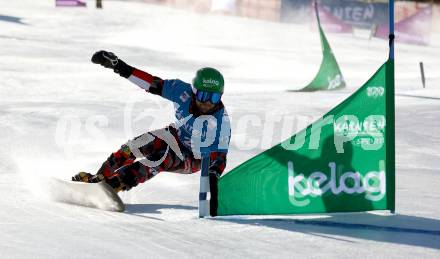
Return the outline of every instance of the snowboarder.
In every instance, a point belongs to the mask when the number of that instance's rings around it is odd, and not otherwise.
[[[128,65],[111,52],[100,50],[93,55],[91,61],[111,69],[116,73],[148,92],[174,102],[176,122],[164,128],[145,133],[129,141],[118,150],[110,155],[95,175],[85,172],[81,172],[72,177],[72,181],[81,181],[91,183],[105,181],[117,192],[130,189],[150,179],[160,172],[164,171],[188,174],[194,173],[200,170],[202,152],[210,154],[209,175],[218,178],[225,169],[230,137],[230,124],[227,113],[221,100],[224,88],[224,79],[221,73],[215,69],[207,67],[198,70],[193,80],[192,85],[177,79],[165,80]]]

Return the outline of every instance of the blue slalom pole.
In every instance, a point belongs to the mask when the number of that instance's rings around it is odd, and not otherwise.
[[[210,192],[209,173],[210,156],[209,153],[202,153],[201,170],[200,184],[199,199],[199,218],[202,218],[206,216],[209,216],[210,212],[208,197],[208,193]]]
[[[395,101],[394,64],[395,55],[394,50],[394,41],[395,37],[394,32],[394,0],[389,0],[389,65],[387,69],[387,82],[389,82],[389,85],[387,85],[387,110],[386,114],[387,128],[386,132],[387,136],[387,172],[392,174],[392,179],[388,187],[393,191],[393,192],[389,201],[390,205],[390,212],[394,214],[395,212],[395,169]]]
[[[389,58],[393,60],[394,60],[394,37],[395,39],[394,30],[394,0],[389,0],[389,48],[390,46],[389,53]]]

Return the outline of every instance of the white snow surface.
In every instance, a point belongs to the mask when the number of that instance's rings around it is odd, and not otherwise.
[[[198,219],[197,205],[199,174],[185,175],[162,173],[146,183],[121,195],[128,208],[125,213],[114,213],[53,202],[45,198],[45,178],[51,176],[67,179],[79,170],[96,171],[109,154],[130,138],[173,121],[172,105],[158,97],[150,95],[112,72],[90,62],[91,55],[97,50],[103,49],[112,51],[129,64],[164,78],[179,78],[189,82],[197,69],[204,66],[215,66],[223,72],[227,82],[224,102],[231,116],[233,134],[227,171],[297,131],[345,99],[367,80],[387,58],[388,44],[382,39],[367,40],[368,32],[355,35],[327,34],[349,87],[338,92],[286,93],[286,89],[299,89],[310,81],[317,71],[322,57],[318,34],[308,25],[282,24],[228,16],[197,14],[139,2],[117,1],[104,1],[104,9],[98,11],[89,0],[89,8],[54,8],[54,0],[0,0],[0,206],[0,257],[9,258],[260,258],[440,258],[440,136],[440,35],[432,35],[432,44],[426,47],[396,44],[396,170],[397,202],[395,215],[384,212],[303,216],[244,216]],[[269,123],[275,116],[300,118],[297,126],[283,133],[276,124],[272,131]],[[419,71],[419,61],[424,61],[427,78],[427,89],[422,88]],[[244,127],[243,118],[247,117],[256,123]]]

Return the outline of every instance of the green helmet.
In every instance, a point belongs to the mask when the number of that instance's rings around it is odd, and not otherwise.
[[[209,67],[205,67],[198,70],[195,77],[194,78],[192,83],[194,88],[198,90],[200,90],[208,92],[223,93],[224,89],[224,79],[221,73],[217,70],[213,68]]]

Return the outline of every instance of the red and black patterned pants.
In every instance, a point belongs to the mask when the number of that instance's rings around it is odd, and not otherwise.
[[[164,171],[188,174],[196,172],[200,169],[200,159],[195,159],[192,153],[187,151],[178,144],[176,130],[170,126],[162,129],[146,133],[135,138],[131,141],[135,141],[143,138],[148,140],[146,144],[138,146],[138,154],[141,153],[142,157],[136,157],[130,146],[130,141],[126,144],[122,145],[120,149],[110,155],[110,156],[103,164],[97,173],[103,175],[107,179],[117,175],[126,187],[125,190],[127,190],[150,179],[160,172]],[[170,146],[170,141],[179,145],[181,153],[180,158]],[[136,158],[141,159],[136,162]],[[169,136],[168,138],[163,136]]]

